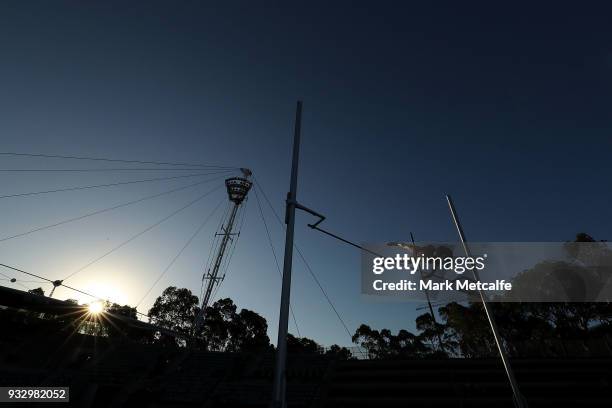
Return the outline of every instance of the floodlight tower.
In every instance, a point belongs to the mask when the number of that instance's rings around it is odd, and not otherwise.
[[[196,330],[200,327],[204,319],[206,308],[209,304],[213,289],[223,280],[223,276],[219,276],[219,272],[226,249],[233,233],[233,228],[238,210],[244,201],[253,183],[249,179],[252,173],[249,169],[242,168],[243,177],[234,177],[226,179],[225,183],[230,201],[234,204],[226,223],[221,228],[221,233],[222,239],[215,257],[214,261],[205,273],[202,279],[208,281],[202,301],[200,310],[196,318],[195,325]]]

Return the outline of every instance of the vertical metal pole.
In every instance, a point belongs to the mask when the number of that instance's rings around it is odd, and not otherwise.
[[[479,289],[479,294],[489,323],[506,373],[512,389],[513,395],[514,403],[517,408],[528,408],[527,402],[521,393],[513,371],[506,353],[494,318],[490,309],[485,295],[483,291]],[[466,255],[467,257],[471,256],[467,245],[467,241],[452,200],[449,194],[446,196],[450,211]],[[478,272],[473,268],[474,277],[478,283],[480,280]]]
[[[274,376],[272,402],[271,407],[276,408],[286,408],[285,394],[286,380],[285,372],[286,368],[287,338],[289,315],[292,264],[296,199],[300,140],[301,124],[302,102],[297,101],[294,135],[292,165],[290,185],[290,190],[287,197],[285,222],[287,223],[284,256],[280,313],[278,330],[277,351]]]

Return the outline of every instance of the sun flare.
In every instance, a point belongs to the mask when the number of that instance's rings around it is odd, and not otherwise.
[[[93,302],[88,305],[88,310],[90,314],[97,315],[103,312],[104,308],[104,306],[102,302],[96,301],[97,302]]]
[[[107,300],[113,303],[122,304],[128,304],[128,299],[120,288],[120,286],[118,286],[111,281],[96,278],[96,279],[88,282],[84,284],[84,290],[101,299]],[[87,303],[93,299],[85,297],[82,300],[83,303]]]

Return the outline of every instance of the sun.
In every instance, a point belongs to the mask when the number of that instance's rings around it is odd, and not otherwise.
[[[85,290],[95,296],[100,300],[104,299],[114,303],[121,304],[125,304],[129,301],[121,290],[110,281],[97,280],[91,281],[83,285]],[[83,303],[88,303],[92,298],[87,298],[83,300]]]
[[[91,302],[88,306],[88,312],[93,315],[97,315],[102,313],[104,311],[104,307],[103,303],[99,301]]]

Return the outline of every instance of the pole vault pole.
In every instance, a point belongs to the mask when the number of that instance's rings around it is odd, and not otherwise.
[[[285,393],[286,385],[286,365],[287,343],[291,282],[292,264],[294,236],[295,213],[297,202],[297,183],[301,126],[302,101],[297,102],[294,134],[292,164],[290,187],[286,202],[286,214],[285,218],[286,228],[286,238],[285,242],[280,313],[278,330],[277,349],[273,382],[273,391],[271,407],[276,408],[286,408],[286,397]]]
[[[483,291],[479,289],[478,291],[490,326],[507,376],[511,386],[513,394],[514,403],[517,408],[528,408],[527,402],[521,393],[513,371],[504,347],[493,315],[488,304],[486,297]],[[447,200],[451,214],[465,253],[467,257],[471,256],[465,235],[450,195],[446,195]],[[479,282],[480,278],[476,269],[473,269],[474,278]]]

